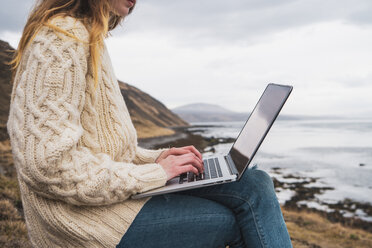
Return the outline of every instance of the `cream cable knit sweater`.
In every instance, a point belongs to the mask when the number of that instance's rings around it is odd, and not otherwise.
[[[102,53],[102,63],[99,73],[98,87],[95,92],[90,62],[88,45],[89,33],[82,23],[71,17],[53,19],[54,24],[79,38],[82,42],[46,27],[42,28],[25,52],[15,77],[7,126],[10,137],[15,166],[17,170],[22,199],[30,240],[35,247],[114,247],[120,240],[140,210],[148,199],[134,200],[129,198],[131,194],[148,190],[165,185],[167,175],[160,165],[154,162],[163,150],[146,150],[137,146],[137,136],[113,71],[109,56],[105,47]]]

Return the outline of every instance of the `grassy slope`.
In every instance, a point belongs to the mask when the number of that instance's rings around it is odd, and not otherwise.
[[[363,248],[372,247],[372,234],[363,230],[345,227],[338,223],[332,223],[318,214],[304,211],[300,212],[294,211],[289,211],[284,209],[283,212],[286,222],[294,247],[309,247],[316,248],[320,247],[335,248]]]
[[[0,141],[0,214],[0,247],[26,247],[31,247],[28,240],[27,231],[24,220],[20,195],[16,174],[13,164],[10,147],[9,140]]]

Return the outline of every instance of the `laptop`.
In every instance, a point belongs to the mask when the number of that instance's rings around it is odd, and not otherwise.
[[[142,193],[137,194],[132,196],[133,199],[175,192],[231,182],[239,180],[245,171],[249,166],[259,148],[288,98],[293,88],[292,86],[275,84],[268,84],[259,100],[227,155],[221,155],[203,160],[204,164],[204,173],[197,176],[191,172],[185,173],[168,181],[165,186]]]

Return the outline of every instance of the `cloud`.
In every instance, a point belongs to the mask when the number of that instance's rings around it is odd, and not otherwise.
[[[21,32],[27,20],[28,15],[32,8],[35,1],[33,0],[11,0],[3,3],[0,9],[0,33],[6,31],[17,32]]]
[[[224,42],[241,42],[249,43],[258,41],[266,35],[276,32],[322,22],[341,21],[352,23],[357,25],[362,22],[371,25],[372,1],[368,0],[358,0],[354,1],[346,0],[265,0],[234,0],[230,1],[208,0],[181,1],[167,0],[154,1],[144,0],[138,2],[138,7],[132,16],[128,18],[127,27],[123,29],[127,32],[140,32],[152,30],[159,33],[168,34],[173,34],[174,38],[188,45],[197,45]]]
[[[215,0],[193,0],[185,1],[163,0],[139,0],[135,12],[127,19],[127,27],[116,32],[120,33],[124,30],[130,32],[147,32],[151,31],[168,34],[173,34],[174,38],[187,43],[195,44],[215,42],[252,42],[269,33],[306,25],[322,22],[339,20],[357,24],[372,24],[372,1],[368,0],[267,0],[233,0],[229,1]],[[27,16],[32,6],[35,1],[25,0],[7,1],[7,7],[0,10],[0,32],[8,31],[20,32],[25,24]]]
[[[227,43],[219,44],[212,44],[203,47],[181,45],[168,35],[144,32],[134,32],[120,36],[114,36],[108,40],[108,46],[118,78],[133,84],[150,93],[170,107],[174,107],[195,101],[219,104],[238,111],[248,111],[254,105],[261,92],[268,82],[292,84],[296,87],[287,108],[288,113],[307,114],[312,115],[341,114],[360,114],[368,110],[372,102],[372,98],[366,97],[371,90],[369,80],[372,73],[370,65],[372,34],[371,29],[362,27],[341,21],[334,21],[309,25],[294,29],[284,30],[271,35],[263,42],[248,45]]]

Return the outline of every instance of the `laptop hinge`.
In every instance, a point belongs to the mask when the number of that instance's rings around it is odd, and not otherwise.
[[[238,172],[234,163],[229,153],[228,155],[224,156],[225,159],[229,169],[231,175],[238,175]]]

